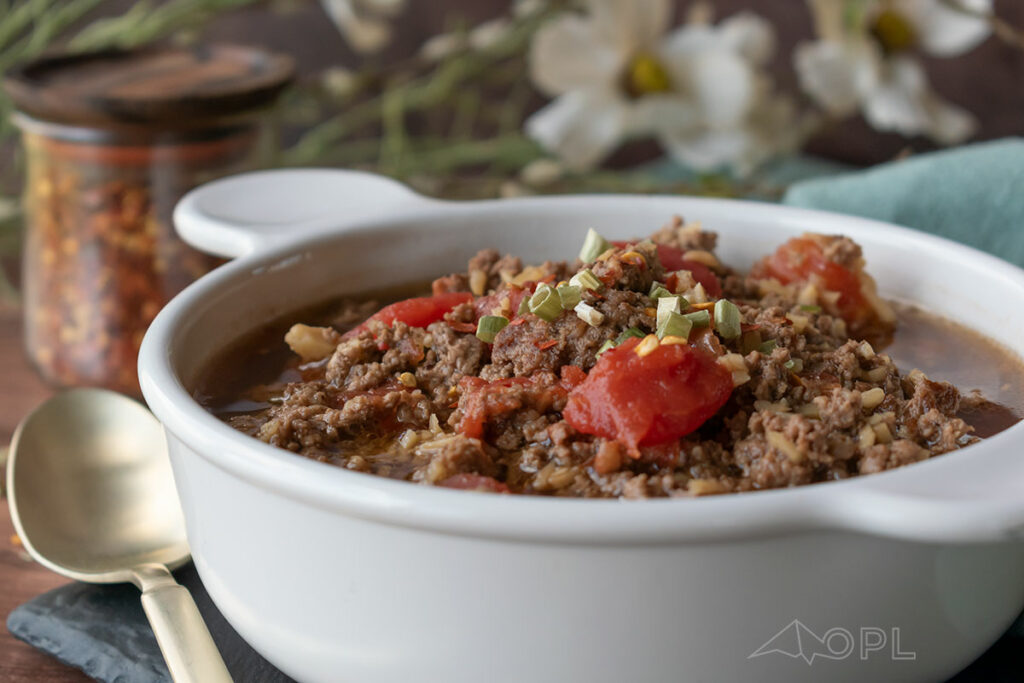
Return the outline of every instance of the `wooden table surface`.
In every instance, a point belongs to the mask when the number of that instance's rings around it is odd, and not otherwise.
[[[8,444],[18,422],[52,392],[40,381],[30,366],[22,348],[20,312],[12,307],[0,305],[0,447]],[[8,507],[5,499],[0,506],[0,612],[5,622],[12,609],[38,594],[65,584],[68,580],[31,561],[18,543],[13,528]],[[0,627],[0,681],[18,683],[61,683],[90,681],[83,673],[39,652],[28,645],[12,637],[5,627]]]

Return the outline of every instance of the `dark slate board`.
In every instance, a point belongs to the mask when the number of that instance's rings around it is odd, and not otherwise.
[[[138,589],[130,585],[99,586],[80,583],[73,583],[42,595],[12,611],[7,621],[8,628],[14,636],[105,683],[142,683],[169,682],[170,678],[141,606]],[[283,683],[291,680],[253,650],[231,627],[212,603],[193,566],[189,564],[174,574],[179,582],[190,589],[235,681],[264,683]],[[950,683],[1015,683],[1024,679],[1024,618],[1023,614],[1006,634],[977,661],[954,678]]]
[[[139,589],[130,584],[100,585],[72,583],[39,596],[13,610],[7,619],[7,627],[14,636],[105,683],[169,683],[171,679],[142,608]],[[293,681],[264,659],[243,640],[218,611],[205,590],[193,565],[189,564],[175,572],[177,580],[189,589],[235,681],[267,683],[285,683]]]

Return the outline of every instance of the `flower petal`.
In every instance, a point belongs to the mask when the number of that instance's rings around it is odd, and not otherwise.
[[[850,51],[841,44],[833,41],[815,41],[798,45],[794,52],[794,65],[801,88],[821,107],[833,115],[846,116],[856,111],[859,105],[860,95],[866,87],[863,75],[868,72],[858,62],[872,58],[868,51]]]
[[[991,33],[991,25],[984,15],[992,14],[992,0],[957,0],[965,11],[959,11],[938,0],[925,0],[915,22],[922,48],[929,54],[946,57],[956,55],[972,49],[986,39]]]
[[[736,52],[744,57],[753,64],[762,65],[769,61],[775,49],[775,34],[772,26],[768,21],[752,12],[744,11],[731,16],[719,24],[719,33],[723,41]]]
[[[594,23],[589,17],[566,14],[552,20],[537,31],[531,45],[529,57],[531,79],[540,90],[551,97],[568,91],[583,88],[609,87],[615,83],[628,55],[619,52],[596,32]]]
[[[964,141],[974,132],[975,124],[973,117],[966,111],[944,101],[930,89],[924,72],[920,64],[908,58],[892,58],[885,66],[882,79],[866,99],[863,106],[865,118],[876,129],[897,132],[908,136],[922,134],[927,135],[944,144],[952,144]]]
[[[750,65],[739,55],[731,51],[723,41],[716,39],[706,42],[704,35],[696,34],[666,43],[661,52],[661,57],[677,92],[690,99],[704,112],[707,121],[726,126],[743,119],[747,114],[754,96],[754,73]],[[695,49],[703,43],[703,49]]]
[[[584,4],[590,11],[595,27],[595,33],[599,35],[602,41],[627,54],[650,49],[667,30],[671,19],[672,3],[668,0],[589,0]]]
[[[527,119],[525,128],[528,135],[565,162],[567,166],[575,170],[584,170],[595,166],[614,149],[623,137],[629,126],[628,104],[612,92],[584,91],[577,90],[562,95]]]
[[[710,130],[667,133],[661,136],[661,142],[672,157],[695,170],[702,171],[714,170],[736,164],[743,159],[751,143],[749,133],[743,129],[731,129],[727,130]]]

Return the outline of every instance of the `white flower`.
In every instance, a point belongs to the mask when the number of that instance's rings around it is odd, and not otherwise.
[[[801,86],[823,109],[834,116],[848,116],[860,110],[870,125],[879,130],[897,132],[907,136],[924,134],[943,144],[954,144],[970,138],[976,128],[976,121],[968,112],[940,98],[930,87],[922,66],[911,54],[914,49],[933,56],[948,57],[972,49],[989,35],[991,27],[985,17],[991,10],[991,0],[858,0],[854,2],[835,0],[811,0],[820,40],[797,46],[794,62]],[[959,2],[963,10],[951,9],[950,2]]]
[[[672,156],[701,171],[730,165],[742,172],[777,150],[775,135],[764,135],[760,113],[764,107],[777,108],[780,100],[770,98],[770,84],[760,71],[775,47],[771,27],[762,19],[747,12],[735,15],[717,25],[688,24],[667,35],[671,8],[669,0],[589,0],[583,4],[586,12],[561,14],[537,31],[530,50],[531,77],[537,87],[555,100],[526,120],[526,132],[575,170],[595,166],[628,137],[655,136]]]
[[[389,21],[404,9],[405,0],[319,0],[322,8],[354,50],[361,53],[370,53],[378,51],[387,45],[391,38],[391,27]]]

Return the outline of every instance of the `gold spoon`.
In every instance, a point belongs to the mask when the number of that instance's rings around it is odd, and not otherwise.
[[[94,583],[132,582],[142,590],[141,601],[173,679],[178,683],[232,681],[230,676],[188,590],[177,584],[170,571],[189,560],[184,522],[176,494],[161,425],[141,404],[113,392],[97,389],[75,389],[48,400],[22,421],[15,433],[10,450],[7,471],[8,499],[14,526],[30,556],[49,569],[75,580]]]

